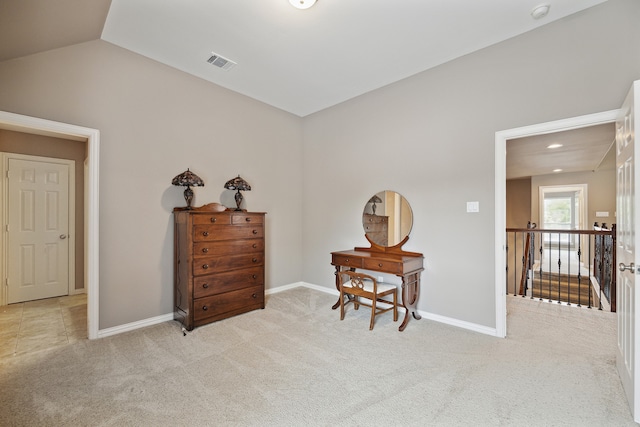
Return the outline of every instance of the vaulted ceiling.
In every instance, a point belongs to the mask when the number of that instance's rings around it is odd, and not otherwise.
[[[101,39],[296,115],[303,117],[449,61],[596,5],[607,0],[322,0],[307,10],[299,10],[282,0],[0,0],[0,62],[92,40]],[[228,69],[219,68],[206,62],[214,53],[237,64]],[[540,19],[532,19],[531,10],[542,3],[551,4],[548,15]],[[600,143],[596,157],[610,141]],[[575,166],[592,168],[595,162],[591,159],[588,166]],[[529,155],[537,150],[531,145]]]

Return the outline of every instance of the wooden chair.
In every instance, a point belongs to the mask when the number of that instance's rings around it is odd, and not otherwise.
[[[347,270],[337,273],[339,277],[340,305],[340,320],[344,320],[345,309],[345,305],[352,302],[356,311],[360,305],[371,307],[371,317],[369,330],[373,330],[374,324],[375,316],[393,310],[395,322],[398,318],[397,303],[397,289],[395,285],[385,284],[378,283],[374,277],[363,273]],[[390,305],[388,308],[381,308],[377,306],[378,301]],[[360,297],[370,300],[371,304],[360,302]],[[392,294],[392,300],[382,298],[387,297]],[[345,302],[345,295],[349,297]]]

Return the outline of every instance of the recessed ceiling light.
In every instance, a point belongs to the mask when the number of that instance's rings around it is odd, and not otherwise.
[[[533,18],[537,20],[542,18],[546,16],[548,13],[550,9],[550,5],[548,4],[542,4],[533,8],[530,13]]]
[[[561,172],[564,170],[562,169],[554,169],[553,172],[556,173]]]
[[[550,144],[547,148],[552,149],[559,148],[563,146],[563,144],[555,143],[554,144]]]
[[[307,9],[311,7],[315,4],[317,0],[289,0],[290,4],[295,7],[299,9]]]

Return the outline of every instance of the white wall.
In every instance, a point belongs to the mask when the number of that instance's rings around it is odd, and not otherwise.
[[[384,189],[394,190],[405,196],[413,208],[414,228],[406,249],[424,253],[426,264],[418,309],[435,314],[495,328],[494,181],[494,145],[496,131],[619,108],[632,82],[640,77],[640,2],[633,0],[611,0],[603,4],[370,93],[307,117],[304,122],[304,276],[306,281],[333,288],[333,269],[330,265],[329,252],[366,244],[359,220],[364,204],[372,194]],[[480,201],[480,213],[465,213],[467,201]]]
[[[100,174],[100,313],[99,328],[104,329],[173,312],[173,241],[172,208],[185,205],[182,188],[171,186],[171,178],[189,168],[203,178],[206,187],[195,188],[195,206],[221,200],[226,180],[240,174],[251,184],[253,190],[244,194],[249,211],[266,211],[267,248],[266,281],[267,288],[301,281],[301,163],[290,159],[301,159],[301,119],[102,41],[95,41],[0,63],[0,110],[98,129],[101,133]]]

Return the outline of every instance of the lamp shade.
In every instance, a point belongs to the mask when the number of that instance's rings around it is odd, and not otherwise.
[[[188,169],[186,171],[174,177],[172,181],[172,185],[179,186],[192,186],[196,187],[200,186],[204,186],[204,183],[202,179]]]
[[[225,183],[224,188],[226,189],[233,190],[250,191],[251,189],[250,185],[242,178],[238,175],[237,177],[230,180]]]

